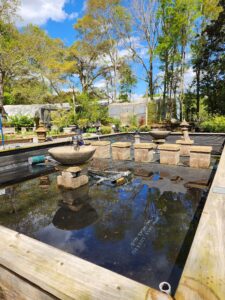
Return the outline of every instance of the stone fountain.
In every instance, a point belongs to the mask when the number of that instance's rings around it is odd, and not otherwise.
[[[158,144],[156,145],[164,144],[167,136],[170,136],[168,135],[172,132],[169,131],[157,130],[153,130],[149,132],[153,139],[153,143]]]
[[[81,164],[89,160],[94,154],[96,149],[92,146],[88,146],[84,145],[79,147],[71,146],[55,147],[48,150],[49,153],[55,160],[64,165],[76,165]]]

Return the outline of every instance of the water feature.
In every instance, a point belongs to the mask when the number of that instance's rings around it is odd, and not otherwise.
[[[78,190],[65,191],[56,187],[56,179],[57,173],[41,177],[2,189],[0,195],[1,206],[0,211],[0,224],[20,232],[51,245],[150,286],[158,288],[160,282],[165,281],[170,282],[173,292],[180,277],[192,240],[206,195],[206,189],[186,188],[185,184],[189,181],[201,178],[208,179],[210,175],[210,170],[192,170],[187,168],[165,167],[155,164],[152,176],[147,178],[136,176],[126,185],[114,187],[103,184],[97,186],[92,179],[89,186],[85,186]],[[138,166],[133,162],[118,163],[125,168],[134,169]],[[179,175],[180,181],[173,180],[174,174]],[[147,167],[153,169],[152,165]]]

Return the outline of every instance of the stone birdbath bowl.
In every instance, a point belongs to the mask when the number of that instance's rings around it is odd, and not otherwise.
[[[81,164],[87,161],[94,155],[96,148],[92,146],[81,146],[77,149],[73,146],[65,146],[61,147],[58,147],[52,148],[48,150],[49,153],[55,160],[64,165],[76,165]]]
[[[170,131],[154,130],[153,130],[149,132],[153,139],[153,141],[157,146],[161,144],[164,144],[165,142],[166,137],[171,133]]]

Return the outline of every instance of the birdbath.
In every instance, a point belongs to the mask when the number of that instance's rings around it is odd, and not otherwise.
[[[153,139],[153,141],[157,146],[161,144],[164,144],[167,136],[170,134],[170,131],[169,131],[153,130],[149,132]]]

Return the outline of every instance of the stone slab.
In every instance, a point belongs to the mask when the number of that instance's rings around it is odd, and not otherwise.
[[[117,143],[114,143],[113,142],[112,147],[123,148],[127,148],[131,147],[131,143],[129,142],[115,142]]]
[[[109,141],[91,141],[91,145],[94,146],[106,146],[111,144],[111,142]]]
[[[190,150],[190,152],[206,153],[211,153],[212,151],[212,147],[210,146],[192,146]]]
[[[160,150],[165,151],[163,150],[168,151],[180,151],[180,145],[174,144],[162,144],[164,145],[159,145],[158,148]]]
[[[152,143],[135,143],[134,146],[135,149],[153,149],[154,148],[154,144]]]

